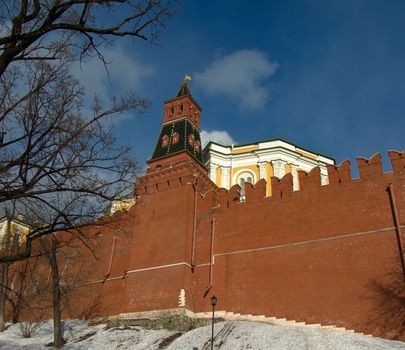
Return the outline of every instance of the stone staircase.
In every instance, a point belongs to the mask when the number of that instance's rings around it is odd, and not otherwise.
[[[308,324],[304,322],[298,322],[294,320],[288,320],[284,318],[269,317],[264,315],[243,314],[224,311],[215,311],[215,318],[219,318],[223,319],[227,321],[246,321],[266,323],[282,326],[297,327],[306,327],[322,329],[326,330],[339,331],[343,332],[361,334],[359,335],[373,336],[370,334],[366,334],[342,327],[338,327],[334,325]],[[197,313],[193,313],[187,310],[186,309],[186,314],[188,317],[203,318],[207,318],[212,317],[212,313],[208,312]]]
[[[191,323],[195,328],[209,324],[212,317],[212,312],[201,312],[195,313],[185,308],[175,308],[173,309],[158,310],[142,312],[127,313],[96,320],[95,323],[102,323],[106,322],[110,324],[129,324],[145,326],[152,329],[166,328],[170,329],[172,323],[174,328],[179,328],[180,323],[185,330]],[[215,312],[215,322],[222,321],[245,321],[266,323],[275,325],[291,327],[307,327],[333,331],[339,331],[349,333],[354,333],[362,335],[373,336],[370,334],[366,334],[342,327],[338,327],[334,325],[308,324],[304,322],[298,322],[294,320],[288,320],[284,318],[279,318],[262,315],[243,314],[219,310]],[[151,327],[148,326],[152,322],[158,325]]]

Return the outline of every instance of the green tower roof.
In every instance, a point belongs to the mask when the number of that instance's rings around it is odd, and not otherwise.
[[[184,80],[176,96],[176,98],[184,96],[191,96],[191,93],[187,83],[187,80]]]

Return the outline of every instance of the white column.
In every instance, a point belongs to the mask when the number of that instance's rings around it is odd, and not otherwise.
[[[222,166],[221,169],[221,187],[228,189],[230,188],[230,179],[231,167],[227,166]]]
[[[210,163],[209,168],[209,177],[215,184],[216,182],[216,177],[218,165],[213,163]]]
[[[266,179],[267,177],[267,162],[265,161],[261,161],[258,163],[259,167],[259,178],[262,179]]]
[[[295,191],[299,190],[299,186],[298,171],[298,165],[294,164],[290,164],[292,177],[293,179],[293,191]]]
[[[280,180],[285,174],[285,169],[286,161],[280,160],[274,160],[276,161],[271,161],[271,162],[273,166],[273,170],[274,176],[279,178]]]
[[[322,185],[327,185],[328,183],[328,175],[327,168],[323,166],[320,167],[321,184]]]

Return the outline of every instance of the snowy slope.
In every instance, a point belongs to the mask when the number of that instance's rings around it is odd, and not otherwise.
[[[227,350],[250,349],[293,350],[353,350],[376,349],[386,350],[405,349],[405,343],[392,341],[343,332],[302,327],[285,327],[259,323],[234,321],[215,324],[215,349]],[[172,350],[192,350],[196,348],[200,350],[210,350],[211,326],[194,329],[181,335],[176,332],[164,330],[146,330],[138,327],[106,329],[105,325],[89,326],[83,321],[69,321],[64,323],[64,335],[67,343],[63,349],[70,350],[82,350],[86,349],[108,350],[112,349],[155,350],[163,349]],[[33,350],[44,349],[51,349],[44,345],[52,341],[52,326],[51,322],[45,322],[33,337],[25,339],[21,337],[19,325],[10,325],[4,333],[0,333],[0,349],[8,349],[12,350],[27,349]]]

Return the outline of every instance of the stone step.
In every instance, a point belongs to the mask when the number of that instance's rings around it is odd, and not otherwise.
[[[215,311],[215,317],[221,318],[225,318],[227,313],[227,312],[222,310],[220,311]],[[212,317],[212,313],[211,312],[210,317]]]
[[[338,331],[350,333],[356,333],[355,331],[350,329],[346,329],[345,327],[338,327],[335,325],[308,324],[304,322],[298,322],[294,320],[288,320],[285,318],[268,317],[264,315],[260,315],[242,314],[230,312],[226,312],[225,319],[228,320],[244,320],[260,322],[283,326],[291,326],[302,327],[317,328],[327,330]],[[358,334],[364,334],[362,333],[357,333]],[[367,336],[372,336],[371,334]]]
[[[305,324],[305,321],[304,323],[306,327],[319,328],[321,327],[321,324]]]
[[[321,324],[320,329],[331,330],[336,330],[337,327],[334,325],[322,325]]]
[[[269,317],[265,315],[261,315],[243,314],[225,311],[226,310],[217,310],[214,315],[216,319],[221,318],[225,320],[230,320],[235,321],[240,320],[266,323],[283,326],[296,327],[302,327],[317,328],[325,330],[338,331],[350,333],[356,333],[355,331],[344,327],[338,327],[334,325],[308,324],[304,322],[298,322],[294,320],[288,320],[284,318]],[[212,318],[212,311],[195,313],[184,308],[179,308],[177,309],[157,310],[145,312],[137,312],[125,314],[121,314],[116,317],[115,318],[124,319],[148,318],[150,319],[159,318],[182,314],[190,318],[201,319]],[[366,334],[366,336],[373,336],[370,334]],[[365,335],[359,332],[358,334]]]

